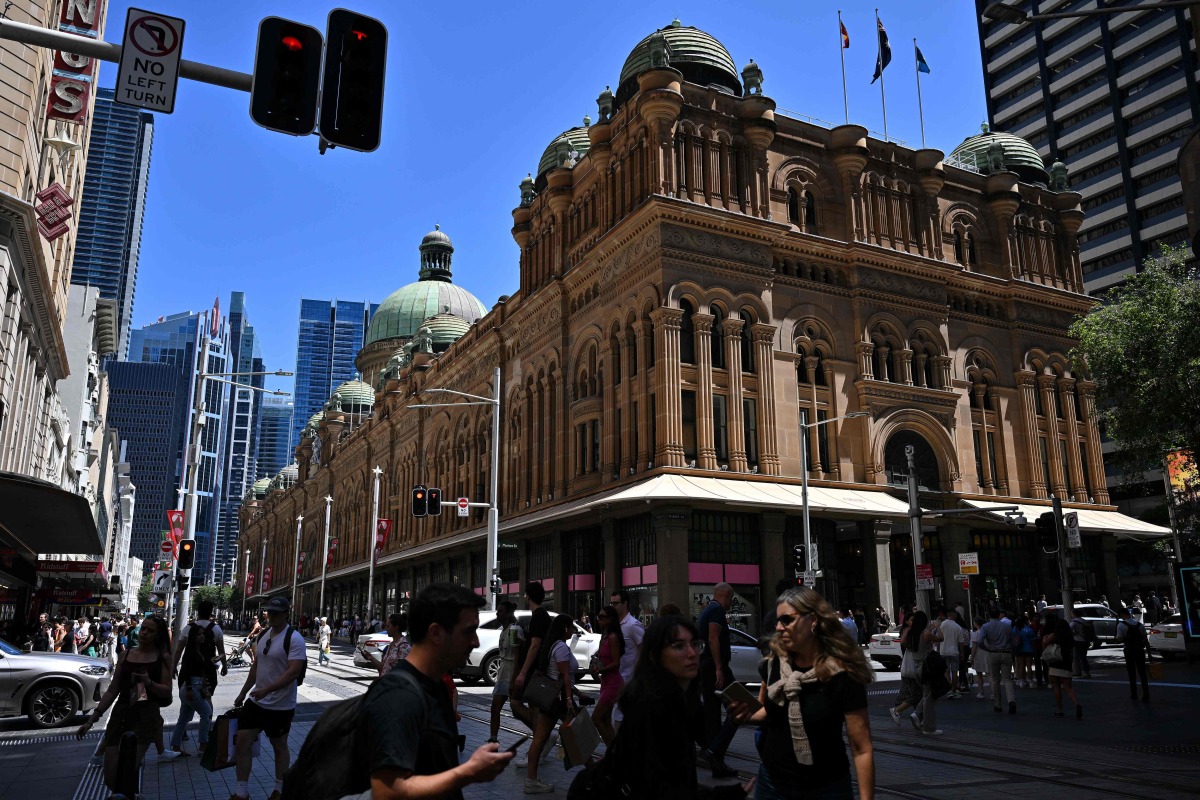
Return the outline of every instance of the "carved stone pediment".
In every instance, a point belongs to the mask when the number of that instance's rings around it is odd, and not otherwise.
[[[1040,326],[1066,330],[1075,321],[1075,315],[1069,312],[1026,303],[1018,302],[1015,306],[1016,321]]]
[[[856,272],[856,281],[859,288],[891,294],[939,304],[946,304],[948,295],[945,286],[910,276],[859,266]]]
[[[860,378],[855,383],[858,394],[859,406],[869,411],[873,419],[878,420],[894,408],[918,408],[934,416],[948,429],[954,429],[956,418],[955,410],[962,396],[957,390],[930,389],[923,387]]]
[[[669,224],[663,224],[662,229],[663,247],[744,263],[761,268],[768,269],[772,266],[771,251],[769,246],[708,231]]]

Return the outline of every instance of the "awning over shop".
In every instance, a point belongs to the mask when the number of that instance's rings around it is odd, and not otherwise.
[[[77,553],[88,554],[101,553],[105,550],[86,499],[46,481],[9,472],[0,472],[0,526],[7,534],[29,550],[38,553]]]
[[[1103,511],[1092,508],[1077,508],[1064,505],[1064,513],[1073,512],[1078,514],[1080,529],[1087,532],[1098,533],[1108,533],[1121,537],[1137,540],[1160,538],[1170,535],[1171,529],[1142,521],[1115,511]],[[1035,504],[1027,500],[1010,502],[992,501],[964,500],[967,505],[986,511],[993,508],[1017,505],[1031,526],[1039,515],[1052,510],[1051,504]],[[992,512],[988,511],[989,516],[1001,519],[1006,518],[1003,511]]]

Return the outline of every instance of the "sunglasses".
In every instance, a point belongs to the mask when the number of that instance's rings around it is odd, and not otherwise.
[[[791,626],[796,620],[809,616],[814,612],[807,612],[797,615],[789,614],[779,615],[777,618],[777,624],[786,627]]]
[[[706,643],[702,640],[697,640],[683,641],[681,640],[670,643],[668,647],[678,654],[683,654],[690,649],[698,655],[704,654],[706,647]]]

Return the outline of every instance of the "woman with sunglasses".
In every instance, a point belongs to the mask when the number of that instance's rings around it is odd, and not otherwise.
[[[620,628],[619,617],[614,607],[608,604],[597,614],[596,620],[602,636],[602,640],[593,659],[590,671],[593,677],[600,680],[601,688],[592,716],[593,722],[606,745],[611,743],[615,735],[615,730],[612,724],[612,712],[624,685],[624,681],[619,671],[620,661],[625,649],[625,642]]]
[[[848,800],[852,798],[850,767],[841,731],[844,722],[849,737],[859,786],[859,800],[871,800],[874,796],[874,766],[866,688],[874,676],[862,651],[831,607],[817,591],[795,587],[778,598],[776,634],[770,641],[772,654],[760,666],[761,684],[758,701],[764,706],[752,715],[745,704],[732,703],[728,712],[741,722],[754,722],[762,728],[758,748],[761,759],[755,797],[759,800]]]

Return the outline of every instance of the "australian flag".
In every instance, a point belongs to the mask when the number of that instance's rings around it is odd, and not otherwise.
[[[872,80],[872,84],[882,76],[884,70],[890,63],[892,56],[890,45],[886,32],[882,23],[877,16],[878,36],[878,51],[877,62],[874,75]]]

